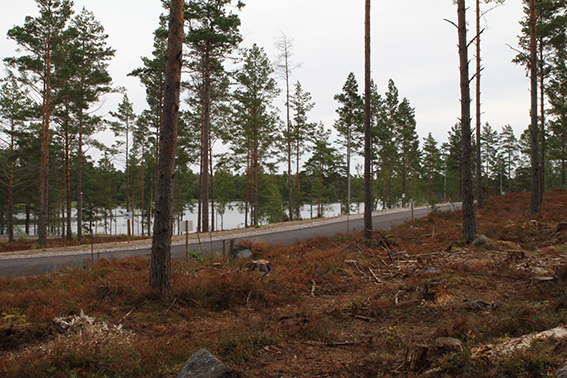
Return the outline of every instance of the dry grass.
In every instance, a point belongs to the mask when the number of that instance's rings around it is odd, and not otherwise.
[[[270,261],[275,271],[268,274],[248,271],[241,260],[210,260],[190,263],[176,262],[173,267],[173,293],[165,298],[147,288],[149,260],[140,258],[100,262],[93,271],[84,269],[64,270],[49,275],[0,278],[0,308],[5,315],[0,320],[0,375],[4,377],[175,377],[183,362],[198,348],[207,348],[228,365],[236,377],[467,377],[545,377],[553,373],[567,357],[566,341],[550,340],[539,341],[530,348],[499,359],[473,359],[470,352],[476,347],[551,328],[567,322],[567,273],[566,248],[567,230],[561,230],[561,222],[567,222],[567,192],[557,191],[547,194],[543,213],[534,218],[527,211],[529,196],[516,194],[492,199],[478,215],[479,231],[494,241],[476,248],[460,239],[460,212],[436,213],[376,235],[374,240],[366,241],[359,235],[338,235],[333,238],[315,238],[289,246],[248,243],[255,257]],[[77,315],[81,311],[109,324],[121,324],[128,333],[123,337],[104,337],[86,342],[84,334],[70,334],[53,322],[55,317]],[[463,341],[463,349],[450,352],[433,348],[437,337],[453,337]],[[464,300],[501,301],[497,310],[475,311],[466,306]],[[411,369],[406,357],[419,344],[429,349],[418,367]]]

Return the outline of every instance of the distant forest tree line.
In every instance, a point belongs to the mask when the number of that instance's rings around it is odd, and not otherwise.
[[[146,90],[147,109],[136,115],[127,93],[114,86],[107,67],[115,52],[108,44],[104,29],[92,13],[84,9],[75,15],[71,1],[36,0],[40,14],[9,30],[7,36],[18,44],[21,54],[4,59],[7,71],[0,90],[0,119],[2,130],[0,157],[0,231],[14,238],[14,214],[24,214],[20,226],[26,235],[36,230],[42,245],[48,233],[81,240],[83,231],[98,222],[100,230],[111,234],[117,206],[136,215],[127,232],[139,229],[141,234],[151,234],[163,109],[167,38],[166,16],[161,15],[159,28],[154,32],[154,52],[129,74],[140,79]],[[348,74],[341,92],[333,96],[337,103],[334,140],[331,129],[308,116],[316,104],[300,81],[291,83],[293,42],[284,34],[277,44],[280,55],[273,64],[262,47],[255,45],[241,49],[240,20],[235,12],[245,6],[241,1],[186,1],[186,22],[183,99],[179,120],[173,214],[179,219],[189,207],[197,209],[199,230],[219,230],[215,214],[224,214],[236,201],[241,208],[245,227],[301,217],[301,207],[311,204],[314,216],[324,217],[324,204],[340,202],[343,209],[364,201],[363,175],[364,99],[354,74]],[[373,191],[375,209],[458,201],[461,196],[461,128],[458,123],[449,129],[447,143],[436,142],[431,133],[419,139],[414,108],[391,80],[383,94],[373,82],[371,99]],[[539,97],[540,101],[538,151],[542,190],[566,187],[567,135],[567,86],[565,1],[549,0],[537,2]],[[474,171],[481,174],[475,185],[482,187],[483,198],[506,193],[531,190],[533,141],[529,129],[517,137],[511,125],[494,126],[484,121],[472,143]],[[529,9],[528,2],[516,63],[529,65]],[[115,111],[103,116],[96,113],[103,96],[122,91],[123,98]],[[285,116],[281,119],[274,103],[281,93],[276,77],[285,79]],[[116,135],[113,145],[103,145],[94,135],[107,129]],[[229,72],[225,64],[228,56],[237,57],[237,68]],[[87,152],[96,147],[103,155],[95,162]],[[72,229],[72,208],[76,208],[77,228]]]

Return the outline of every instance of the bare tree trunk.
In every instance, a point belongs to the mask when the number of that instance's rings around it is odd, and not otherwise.
[[[481,37],[480,20],[481,16],[480,9],[480,0],[476,0],[476,161],[476,175],[477,197],[477,205],[480,210],[484,206],[483,201],[482,174],[481,135]]]
[[[297,139],[296,146],[296,218],[299,219],[301,218],[300,201],[300,179],[299,175],[300,167],[300,143],[299,139]]]
[[[373,228],[372,220],[373,198],[373,192],[371,170],[371,118],[371,43],[371,37],[370,33],[371,25],[370,13],[371,7],[371,0],[366,0],[365,3],[365,139],[364,150],[365,154],[364,173],[365,204],[364,215],[364,234],[366,239],[371,239]]]
[[[210,229],[211,231],[215,231],[215,209],[214,188],[214,176],[213,163],[212,148],[209,149],[210,182],[210,196],[211,200],[210,215],[211,213],[210,221],[211,225]]]
[[[164,122],[162,128],[160,142],[160,148],[158,185],[156,189],[156,206],[149,281],[149,286],[163,293],[171,291],[171,244],[173,220],[173,197],[177,135],[181,73],[183,58],[182,48],[183,44],[184,12],[184,0],[171,0],[170,12],[167,61],[164,106]]]
[[[285,68],[286,94],[286,106],[287,128],[287,144],[288,166],[288,208],[289,220],[293,222],[293,208],[292,204],[293,198],[292,193],[291,164],[292,157],[291,144],[292,137],[291,134],[290,107],[290,99],[289,76],[289,63],[288,59],[289,55],[288,49],[287,38],[284,42]]]
[[[45,246],[47,239],[48,206],[49,192],[49,132],[51,112],[51,78],[52,74],[51,69],[51,37],[48,37],[47,45],[46,69],[43,87],[43,99],[41,141],[40,181],[39,186],[39,210],[38,233],[38,242],[39,246]]]
[[[474,206],[474,199],[471,166],[471,133],[470,126],[471,122],[470,111],[470,102],[469,71],[468,50],[465,0],[458,0],[458,21],[459,43],[460,71],[461,103],[462,148],[462,158],[461,165],[462,169],[463,223],[463,238],[470,240],[474,239],[477,231],[476,224]]]
[[[539,60],[540,64],[540,103],[541,125],[541,158],[540,179],[540,183],[541,187],[540,192],[540,201],[543,202],[543,197],[545,190],[545,174],[546,156],[545,152],[546,150],[545,113],[545,82],[544,69],[545,67],[544,54],[543,50],[544,46],[543,38],[540,38],[539,48],[540,58]]]
[[[205,61],[205,70],[203,74],[204,78],[203,99],[203,167],[202,172],[203,176],[202,185],[202,199],[203,203],[202,210],[202,232],[208,232],[209,228],[209,210],[208,206],[209,194],[209,173],[208,175],[210,140],[210,63],[209,50],[207,47],[204,59]]]
[[[71,241],[72,239],[72,215],[70,177],[69,144],[69,138],[67,130],[66,133],[66,156],[65,160],[66,168],[65,180],[66,200],[66,211],[67,215],[66,224],[67,231],[66,232],[66,240]],[[78,178],[81,174],[81,169],[82,149],[79,145]],[[77,182],[77,187],[79,191],[82,186],[82,182],[79,178]],[[81,131],[79,131],[79,143],[81,143]],[[81,224],[79,215],[77,218],[78,225]]]
[[[142,151],[141,172],[141,234],[145,236],[144,219],[144,211],[145,207],[144,194],[144,170],[145,164],[144,147],[142,143]],[[149,226],[148,228],[148,235],[149,233]]]
[[[253,217],[254,215],[253,224],[255,227],[259,225],[259,175],[258,152],[259,145],[257,134],[255,131],[254,140],[253,163],[253,207]]]
[[[530,211],[533,214],[541,212],[541,197],[540,192],[541,188],[540,181],[540,170],[538,152],[538,125],[537,82],[537,26],[535,0],[530,0],[530,63],[531,95],[531,116],[530,135],[531,157],[531,188]]]
[[[7,209],[7,225],[8,241],[10,242],[14,241],[13,211],[13,181],[14,165],[13,156],[14,152],[15,140],[14,134],[15,128],[14,122],[12,119],[11,126],[12,134],[10,137],[10,158],[8,178]]]

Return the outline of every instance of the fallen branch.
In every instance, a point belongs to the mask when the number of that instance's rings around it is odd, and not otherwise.
[[[368,268],[370,272],[378,284],[383,284],[383,283],[377,276],[372,269],[372,268],[368,267],[370,268]]]
[[[507,341],[497,345],[492,345],[490,344],[481,346],[473,349],[471,358],[486,358],[488,359],[501,357],[517,350],[523,350],[529,348],[534,341],[540,339],[548,338],[563,339],[567,339],[567,330],[564,326],[560,326],[553,329],[542,332],[529,334],[524,336],[508,340]]]
[[[347,341],[343,342],[331,342],[333,341],[327,342],[307,341],[306,340],[305,344],[313,345],[326,346],[330,347],[343,346],[356,346],[364,344],[363,342],[351,342]]]

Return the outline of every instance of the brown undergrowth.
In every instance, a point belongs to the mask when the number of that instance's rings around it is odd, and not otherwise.
[[[230,368],[236,377],[549,377],[565,362],[567,341],[551,339],[538,340],[529,347],[497,358],[478,355],[478,351],[520,336],[557,327],[567,321],[567,211],[567,191],[556,191],[546,194],[542,213],[534,217],[528,213],[529,194],[514,194],[491,199],[477,216],[479,232],[490,239],[477,247],[460,239],[461,212],[437,212],[387,231],[377,231],[369,242],[359,234],[310,239],[289,246],[244,242],[255,258],[269,261],[274,269],[269,273],[250,271],[243,260],[215,259],[173,264],[173,290],[166,298],[147,288],[149,264],[148,259],[103,260],[93,269],[68,269],[46,275],[0,278],[0,310],[0,376],[5,377],[175,377],[183,362],[199,348],[209,349]],[[103,331],[70,333],[52,319],[81,314],[81,310],[96,320],[96,324],[121,325],[127,333],[109,335]],[[453,349],[438,343],[448,336],[462,343]],[[473,309],[471,300],[491,306]]]

